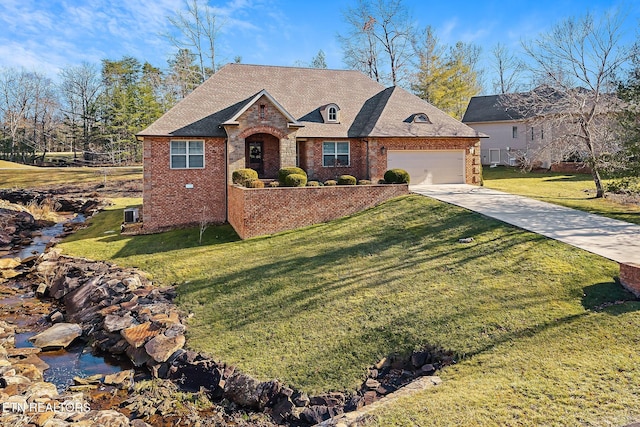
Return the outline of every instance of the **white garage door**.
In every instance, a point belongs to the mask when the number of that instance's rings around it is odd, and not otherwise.
[[[391,150],[387,152],[387,169],[400,168],[405,170],[410,174],[410,185],[451,184],[456,184],[465,183],[465,167],[464,156],[465,154],[463,150],[441,151],[411,151],[407,150],[399,151],[393,151]]]

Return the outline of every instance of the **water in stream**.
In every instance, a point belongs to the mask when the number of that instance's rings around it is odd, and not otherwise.
[[[44,381],[54,383],[60,392],[69,386],[74,384],[73,379],[75,376],[82,377],[86,377],[98,374],[103,375],[117,373],[124,369],[129,369],[133,366],[126,361],[117,359],[108,355],[103,357],[99,356],[93,354],[90,347],[85,346],[84,342],[76,342],[65,350],[49,351],[39,353],[38,357],[48,364],[50,368],[44,371]],[[33,347],[32,343],[27,340],[37,332],[23,332],[15,335],[15,344],[16,348],[22,348]]]
[[[57,223],[50,227],[46,227],[40,230],[38,235],[34,236],[33,241],[28,245],[20,249],[19,252],[8,255],[8,257],[19,257],[20,259],[24,259],[34,255],[40,254],[44,252],[48,244],[51,243],[54,238],[62,234],[64,230],[64,224],[68,222],[75,223],[84,222],[85,216],[81,214],[74,215],[76,216],[66,215],[62,216],[67,220]]]
[[[103,356],[94,355],[91,348],[81,341],[78,340],[65,350],[41,352],[37,355],[50,366],[44,373],[44,381],[54,383],[60,392],[72,384],[74,376],[85,377],[97,374],[110,374],[131,368],[131,364],[126,360],[119,360],[109,355]],[[54,309],[52,302],[41,301],[35,295],[32,284],[18,282],[13,284],[9,283],[0,284],[5,297],[0,299],[0,314],[2,319],[10,322],[20,327],[21,333],[15,334],[15,348],[34,347],[28,338],[42,330],[46,323],[43,318]],[[43,253],[49,243],[63,232],[63,222],[54,225],[40,230],[40,235],[34,237],[32,243],[9,255],[9,257],[19,257],[23,259]],[[78,215],[72,218],[71,222],[84,222],[84,216]]]

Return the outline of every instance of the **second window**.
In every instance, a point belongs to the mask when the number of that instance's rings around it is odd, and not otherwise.
[[[323,142],[323,167],[342,166],[350,166],[350,149],[349,142]]]

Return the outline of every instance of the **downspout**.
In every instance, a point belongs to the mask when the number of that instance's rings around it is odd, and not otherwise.
[[[229,186],[228,181],[228,175],[229,170],[228,159],[228,138],[225,138],[224,143],[224,153],[225,175],[225,222],[227,223],[229,222],[228,201],[229,192],[228,191]]]
[[[363,140],[366,144],[366,179],[369,180],[371,179],[370,168],[370,157],[369,144],[369,140],[367,139],[363,139]]]

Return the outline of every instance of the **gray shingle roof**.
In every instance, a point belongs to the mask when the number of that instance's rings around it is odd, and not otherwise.
[[[472,97],[462,119],[463,123],[489,122],[502,121],[509,121],[524,119],[523,114],[515,109],[511,109],[504,106],[508,104],[508,95],[500,95],[480,96]]]
[[[262,90],[266,90],[280,105],[304,126],[298,130],[297,137],[383,137],[387,136],[424,137],[478,137],[477,132],[439,110],[432,105],[399,87],[386,88],[358,71],[317,69],[237,64],[228,64],[220,70],[150,126],[137,135],[144,136],[178,136],[182,137],[227,136],[220,125],[233,117]],[[324,123],[319,108],[330,103],[336,103],[340,109],[340,123]],[[425,113],[432,123],[413,123],[410,118],[417,113]]]

